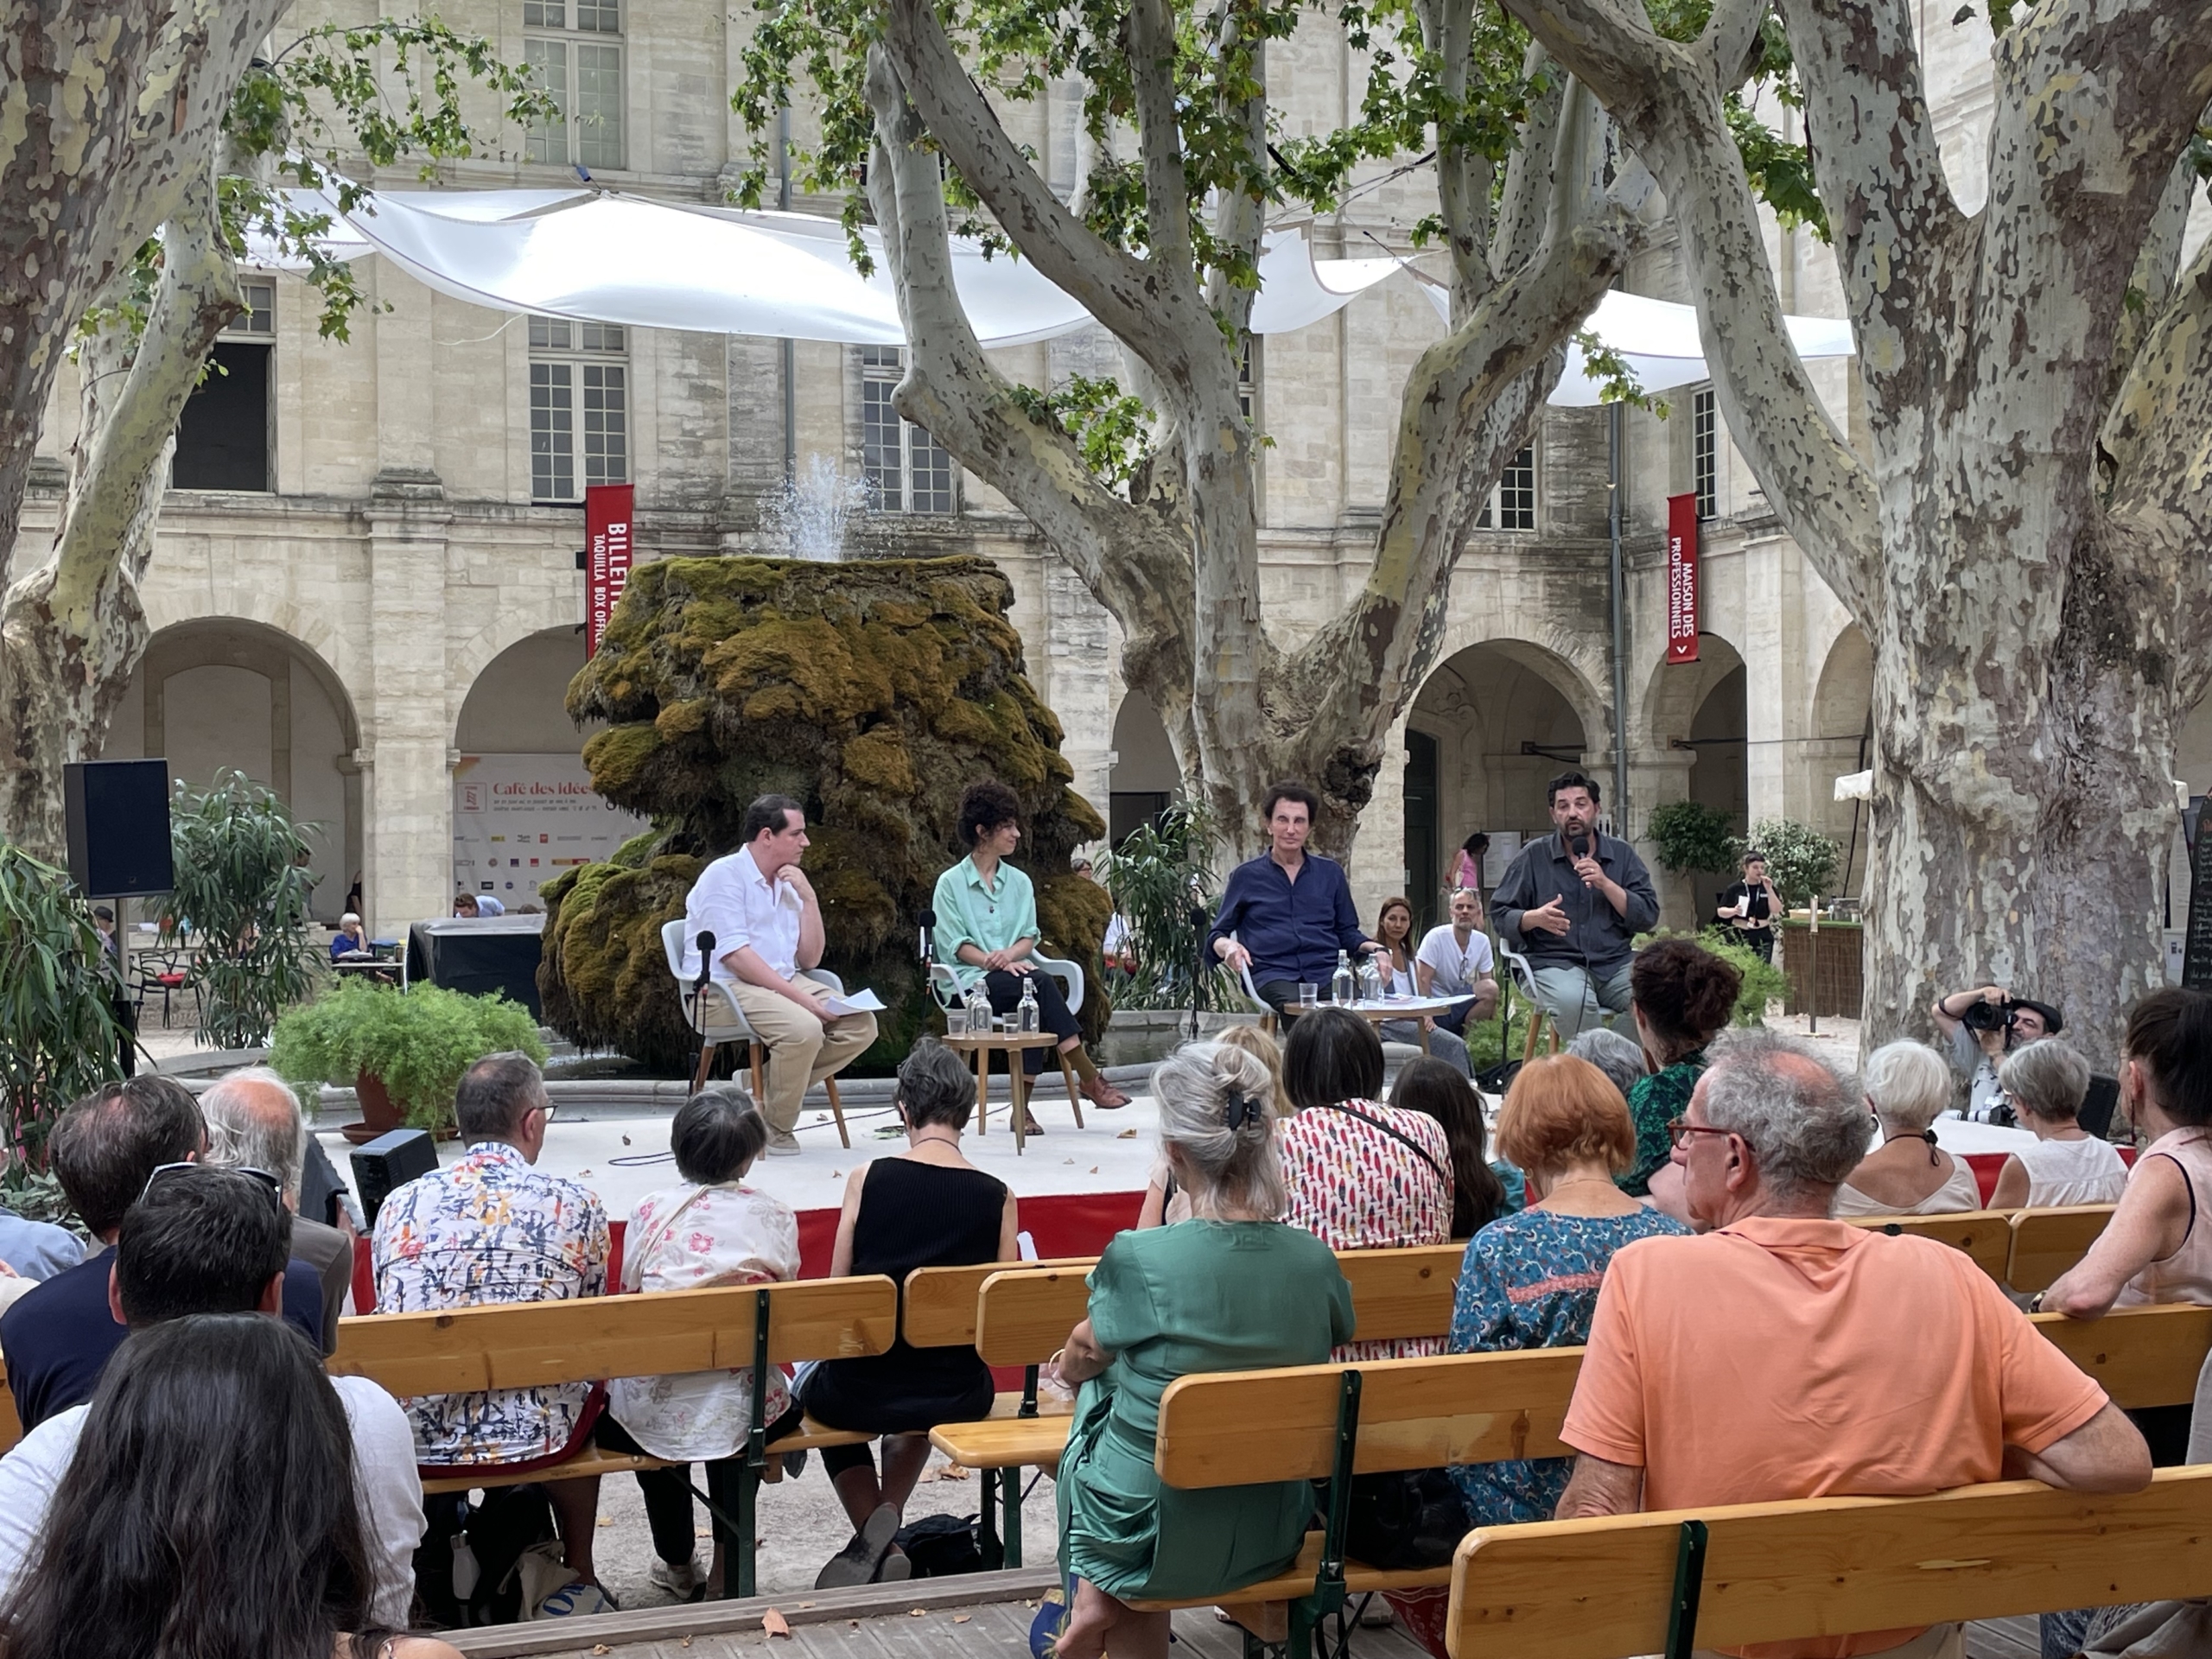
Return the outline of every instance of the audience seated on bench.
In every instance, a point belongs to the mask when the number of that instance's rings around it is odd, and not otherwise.
[[[1834,1214],[1840,1218],[1975,1211],[1982,1207],[1979,1184],[1969,1165],[1936,1146],[1930,1126],[1948,1105],[1952,1094],[1952,1071],[1941,1055],[1924,1044],[1896,1040],[1869,1055],[1861,1079],[1865,1102],[1874,1112],[1884,1145],[1864,1156],[1836,1191]]]
[[[675,1114],[670,1143],[682,1185],[650,1192],[637,1202],[626,1224],[621,1289],[655,1292],[766,1283],[794,1279],[800,1265],[796,1216],[784,1201],[744,1185],[744,1178],[769,1142],[770,1128],[749,1097],[736,1084],[714,1084],[696,1094]],[[608,1380],[608,1408],[594,1431],[600,1447],[667,1460],[664,1466],[636,1471],[656,1550],[652,1580],[686,1601],[701,1590],[721,1593],[746,1448],[752,1427],[753,1371],[745,1368]],[[713,1515],[713,1560],[703,1575],[695,1561],[694,1503],[689,1464],[703,1460]],[[779,1369],[771,1367],[766,1391],[768,1439],[798,1429],[801,1416]]]
[[[1835,1189],[1857,1164],[1866,1135],[1859,1091],[1810,1047],[1761,1032],[1731,1035],[1701,1079],[1673,1137],[1688,1205],[1706,1235],[1642,1241],[1620,1251],[1608,1268],[1562,1439],[1580,1454],[1557,1514],[1560,1520],[1829,1496],[1904,1497],[2024,1474],[2081,1492],[2133,1492],[2150,1478],[2143,1439],[2100,1389],[2032,1331],[2024,1317],[1961,1253],[1927,1241],[1847,1226],[1827,1219]],[[1956,1629],[1903,1622],[1896,1628],[1768,1649],[1778,1659],[1880,1653],[1904,1659],[1956,1652]]]
[[[1241,1050],[1211,1043],[1184,1048],[1158,1069],[1152,1082],[1166,1158],[1198,1221],[1117,1236],[1091,1273],[1089,1317],[1075,1326],[1049,1375],[1082,1389],[1057,1481],[1062,1567],[1076,1582],[1056,1653],[1063,1659],[1166,1659],[1168,1616],[1131,1610],[1133,1599],[1223,1593],[1279,1570],[1295,1556],[1311,1510],[1311,1489],[1300,1480],[1183,1492],[1164,1487],[1155,1467],[1154,1433],[1163,1393],[1183,1373],[1317,1363],[1353,1334],[1351,1294],[1332,1255],[1308,1232],[1278,1223],[1285,1196],[1266,1067]]]
[[[1999,1067],[1999,1081],[2021,1126],[2036,1135],[2036,1144],[2007,1155],[1990,1198],[1990,1208],[2047,1208],[2120,1202],[2127,1185],[2127,1166],[2110,1142],[2083,1129],[2077,1119],[2093,1077],[2088,1062],[2065,1039],[2048,1038],[2013,1052]]]
[[[372,1243],[378,1309],[394,1313],[439,1312],[478,1305],[528,1303],[599,1296],[606,1291],[610,1231],[600,1198],[578,1183],[534,1170],[552,1110],[536,1065],[522,1055],[497,1055],[478,1062],[464,1074],[456,1093],[455,1118],[467,1150],[455,1164],[411,1181],[390,1194],[378,1211]],[[587,1445],[606,1399],[603,1387],[579,1382],[423,1396],[404,1402],[414,1426],[417,1460],[428,1470],[504,1465],[510,1471],[557,1465]],[[592,1555],[597,1507],[598,1476],[548,1483],[568,1566],[583,1586],[596,1585]],[[586,1597],[571,1599],[575,1611],[592,1611]]]
[[[959,1141],[976,1102],[975,1077],[949,1048],[927,1039],[916,1046],[899,1069],[895,1102],[909,1140],[908,1151],[862,1164],[849,1179],[833,1251],[832,1276],[883,1273],[901,1287],[915,1268],[1019,1259],[1015,1197],[1004,1184],[976,1169],[962,1155]],[[870,1357],[830,1360],[816,1368],[804,1384],[804,1405],[812,1418],[831,1427],[884,1435],[881,1474],[866,1444],[825,1447],[823,1457],[856,1535],[820,1571],[817,1589],[906,1578],[911,1566],[893,1543],[906,1503],[929,1458],[928,1431],[940,1422],[987,1415],[995,1399],[992,1376],[971,1347],[915,1348],[900,1338],[887,1352]]]

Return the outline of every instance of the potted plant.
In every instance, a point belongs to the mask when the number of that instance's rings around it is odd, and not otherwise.
[[[291,1008],[278,1019],[270,1054],[270,1065],[302,1090],[323,1083],[355,1087],[363,1113],[363,1122],[343,1131],[348,1140],[360,1144],[399,1127],[428,1128],[445,1139],[453,1134],[452,1112],[457,1084],[467,1067],[490,1052],[518,1052],[542,1064],[547,1054],[534,1020],[525,1008],[500,995],[478,996],[422,984],[404,989],[355,980],[340,985],[312,1003]]]

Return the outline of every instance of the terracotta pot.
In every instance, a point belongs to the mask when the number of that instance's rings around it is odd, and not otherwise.
[[[360,1123],[345,1126],[340,1132],[349,1143],[359,1145],[367,1143],[393,1130],[407,1127],[401,1110],[391,1099],[382,1077],[364,1071],[356,1076],[355,1089],[363,1116]],[[456,1138],[457,1129],[449,1124],[439,1126],[434,1132],[434,1138],[442,1141]]]

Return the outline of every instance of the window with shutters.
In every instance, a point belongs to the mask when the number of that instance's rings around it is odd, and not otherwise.
[[[1717,516],[1717,466],[1718,436],[1717,408],[1714,391],[1709,388],[1694,392],[1692,400],[1692,471],[1697,516],[1701,521]]]
[[[538,85],[562,110],[558,119],[533,124],[525,138],[525,157],[533,162],[613,169],[624,168],[624,48],[621,38],[621,0],[524,0],[524,60]]]
[[[902,353],[894,346],[862,346],[861,353],[861,421],[864,474],[876,510],[924,514],[950,515],[957,512],[957,467],[951,454],[924,429],[899,416],[892,400],[903,371]]]
[[[534,316],[529,321],[532,500],[541,502],[571,502],[581,499],[585,486],[627,481],[627,395],[625,327],[617,325]]]

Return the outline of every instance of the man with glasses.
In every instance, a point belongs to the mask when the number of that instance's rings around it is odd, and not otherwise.
[[[167,1321],[201,1314],[281,1312],[292,1218],[279,1200],[276,1177],[260,1170],[178,1161],[158,1168],[123,1219],[108,1269],[107,1299],[114,1318],[135,1332]],[[408,1421],[392,1397],[364,1376],[331,1378],[351,1429],[363,1537],[375,1584],[371,1610],[377,1623],[398,1629],[406,1626],[414,1591],[413,1555],[425,1526]],[[88,1408],[80,1404],[49,1415],[0,1461],[0,1599],[5,1599],[32,1560],[47,1511],[69,1471]]]
[[[1809,1047],[1763,1031],[1726,1039],[1669,1133],[1698,1236],[1659,1237],[1627,1244],[1609,1263],[1562,1440],[1580,1454],[1556,1516],[1565,1518],[1819,1497],[1916,1495],[2006,1478],[2035,1478],[2063,1490],[2133,1491],[2149,1483],[2152,1465],[2141,1436],[2098,1386],[2044,1339],[1964,1253],[1926,1239],[1878,1233],[1828,1218],[1835,1191],[1866,1151],[1869,1122],[1857,1086]],[[1946,1624],[1761,1646],[1770,1659],[1950,1659],[1961,1651],[1961,1626]]]
[[[500,1054],[480,1060],[464,1074],[455,1096],[455,1118],[466,1148],[456,1163],[402,1185],[386,1198],[377,1216],[372,1248],[378,1312],[440,1312],[456,1307],[577,1299],[605,1294],[610,1238],[607,1215],[598,1197],[576,1182],[535,1170],[553,1110],[537,1066],[523,1054]],[[424,1396],[408,1400],[418,1464],[447,1471],[481,1464],[532,1469],[558,1464],[585,1445],[606,1399],[603,1386],[578,1383]],[[595,1584],[592,1558],[598,1478],[548,1483],[569,1565],[586,1584]]]
[[[195,1161],[207,1146],[200,1111],[188,1092],[172,1078],[156,1074],[113,1084],[66,1109],[48,1141],[48,1164],[75,1211],[103,1248],[78,1266],[54,1275],[18,1300],[0,1319],[0,1348],[19,1418],[27,1432],[52,1414],[91,1399],[105,1365],[127,1333],[111,1312],[108,1292],[117,1236],[127,1213],[160,1168]],[[322,1296],[316,1271],[296,1259],[286,1266],[283,1317],[321,1349]],[[275,1205],[276,1178],[264,1175]]]

